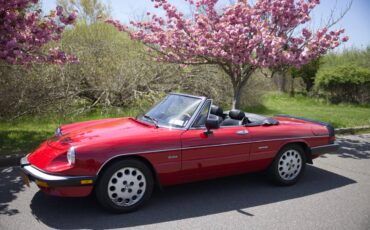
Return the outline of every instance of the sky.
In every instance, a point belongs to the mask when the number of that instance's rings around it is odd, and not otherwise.
[[[340,50],[353,47],[361,49],[370,46],[370,0],[352,0],[352,6],[349,11],[337,25],[333,28],[343,28],[346,30],[346,34],[350,39],[349,41],[337,49]],[[128,24],[130,20],[141,19],[145,13],[149,11],[160,14],[162,13],[153,7],[153,3],[149,0],[103,0],[101,1],[111,5],[112,13],[112,17],[119,20],[124,23]],[[313,20],[311,25],[308,25],[312,28],[316,28],[325,24],[333,9],[335,10],[335,16],[338,17],[347,7],[351,1],[351,0],[321,0],[320,6],[319,4],[312,13]],[[169,0],[169,2],[182,9],[185,14],[189,12],[189,5],[183,0]],[[42,6],[45,13],[56,7],[56,0],[42,0]],[[219,0],[219,7],[229,4],[230,0]]]

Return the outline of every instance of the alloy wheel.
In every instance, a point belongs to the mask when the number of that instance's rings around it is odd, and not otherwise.
[[[141,200],[145,192],[147,184],[144,174],[138,169],[133,167],[125,167],[115,172],[110,179],[108,185],[108,195],[112,202],[119,206],[131,206],[135,204]]]
[[[278,167],[278,171],[281,178],[285,180],[292,180],[296,178],[299,174],[302,168],[303,161],[301,156],[297,150],[292,149],[284,152],[281,156],[279,160]]]

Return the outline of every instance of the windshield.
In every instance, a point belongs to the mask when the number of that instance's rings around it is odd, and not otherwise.
[[[167,126],[180,128],[184,128],[188,123],[198,107],[202,101],[202,99],[183,95],[178,95],[174,94],[168,96],[162,101],[154,107],[148,112],[139,118],[139,119],[144,121],[153,123],[159,126]]]

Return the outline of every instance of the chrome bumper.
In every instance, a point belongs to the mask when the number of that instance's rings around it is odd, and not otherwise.
[[[46,173],[40,170],[33,166],[28,162],[27,157],[25,157],[21,159],[20,164],[20,168],[22,173],[26,176],[27,176],[30,181],[34,181],[39,185],[44,185],[44,187],[56,187],[73,186],[77,186],[92,185],[95,181],[95,176],[63,176]]]
[[[339,148],[339,144],[335,143],[327,145],[326,145],[314,147],[311,148],[311,154],[314,156],[319,156],[328,153],[332,153],[336,152]]]

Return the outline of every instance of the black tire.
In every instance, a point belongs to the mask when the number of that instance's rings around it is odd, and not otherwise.
[[[116,213],[125,213],[135,211],[147,202],[151,196],[154,185],[153,174],[146,164],[138,160],[132,159],[127,159],[115,162],[102,172],[98,179],[95,189],[95,193],[98,201],[103,207],[109,211]],[[139,185],[135,185],[136,182],[140,182],[139,184],[145,185],[144,191],[140,190]],[[135,180],[136,174],[138,179],[140,177],[141,183],[139,180]],[[116,190],[117,192],[114,199],[113,197]],[[127,200],[134,203],[130,205]],[[137,192],[137,197],[141,198],[134,198]],[[121,191],[125,190],[125,194]],[[122,203],[118,202],[122,200]],[[115,184],[111,183],[115,182]]]
[[[269,166],[268,172],[270,179],[276,184],[286,186],[295,184],[299,180],[303,174],[305,170],[306,162],[306,157],[305,153],[303,149],[300,145],[294,144],[290,144],[285,146],[279,151],[270,167]]]

